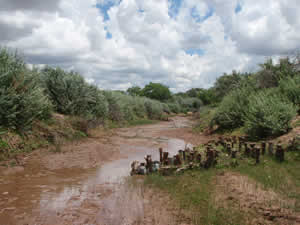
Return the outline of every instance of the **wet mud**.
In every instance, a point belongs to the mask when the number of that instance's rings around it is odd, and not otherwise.
[[[0,170],[0,225],[8,225],[43,224],[47,225],[88,224],[110,225],[133,224],[176,224],[172,215],[151,201],[156,201],[153,193],[148,195],[141,185],[132,185],[130,179],[130,163],[134,160],[142,161],[146,154],[152,154],[153,158],[158,158],[158,148],[161,147],[175,154],[179,150],[190,144],[181,139],[169,137],[168,133],[182,132],[182,128],[190,127],[192,123],[185,117],[174,117],[172,121],[136,127],[116,129],[112,135],[99,135],[89,139],[85,142],[63,147],[61,153],[38,152],[24,161],[24,166]]]

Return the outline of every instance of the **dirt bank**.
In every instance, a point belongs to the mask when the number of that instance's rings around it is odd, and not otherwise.
[[[162,202],[167,202],[162,197],[142,188],[133,187],[126,179],[129,174],[130,162],[134,160],[142,160],[146,154],[158,155],[157,150],[160,146],[171,152],[185,147],[189,140],[193,143],[197,144],[199,140],[186,129],[192,125],[186,117],[174,117],[171,121],[150,125],[117,129],[112,132],[95,131],[91,137],[80,142],[61,147],[60,152],[52,152],[43,150],[35,152],[20,161],[20,166],[8,169],[1,167],[0,190],[0,223],[6,225],[23,224],[55,224],[59,225],[76,224],[160,224],[183,224],[182,220],[176,218],[180,217],[178,212],[171,206],[162,208]]]

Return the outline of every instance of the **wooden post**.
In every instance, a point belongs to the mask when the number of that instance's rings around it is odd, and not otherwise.
[[[234,149],[231,153],[231,158],[234,158],[235,160],[236,156],[237,151],[235,150]]]
[[[281,145],[279,143],[277,146],[275,155],[277,160],[281,162],[285,161],[284,160],[284,151]]]
[[[261,144],[261,151],[262,155],[265,155],[266,145],[265,141],[264,143],[263,141]]]
[[[197,163],[201,163],[201,154],[199,152],[197,155]]]
[[[160,163],[164,162],[163,161],[163,149],[161,148],[159,148],[160,159]]]
[[[260,149],[257,147],[253,148],[255,149],[255,155],[256,163],[257,165],[260,161]]]
[[[167,152],[163,152],[163,164],[166,164],[167,166],[168,161],[168,157],[169,153]]]
[[[230,156],[231,152],[231,145],[229,144],[227,144],[227,152]]]
[[[149,173],[152,173],[153,172],[152,157],[151,155],[147,155],[145,159],[146,161],[146,168]]]
[[[246,157],[249,157],[251,152],[250,148],[248,147],[247,143],[243,144],[245,145],[245,153]]]
[[[271,142],[269,142],[268,151],[269,155],[272,156],[273,156],[273,143]]]
[[[256,158],[256,152],[254,151],[256,151],[255,148],[256,148],[255,145],[256,144],[250,144],[251,150],[250,149],[251,153],[251,157],[254,158]]]
[[[186,154],[185,150],[182,151],[183,156],[183,160],[185,163],[186,159]]]
[[[193,162],[195,158],[195,151],[194,150],[190,152],[190,161]]]
[[[214,151],[209,149],[207,152],[207,158],[204,165],[205,168],[210,168],[214,163],[215,162]]]
[[[241,152],[242,151],[242,147],[243,143],[240,141],[239,140],[239,144],[238,151]]]
[[[169,157],[167,159],[167,163],[169,164],[166,164],[170,166],[173,165],[173,158]]]
[[[183,150],[179,150],[178,153],[180,157],[181,161],[183,161]]]

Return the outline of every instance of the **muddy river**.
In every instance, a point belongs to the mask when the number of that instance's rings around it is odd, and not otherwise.
[[[181,117],[176,117],[168,122],[161,122],[156,124],[127,128],[116,129],[112,135],[97,138],[97,136],[81,143],[68,147],[60,153],[36,154],[26,160],[23,167],[14,168],[12,172],[2,173],[0,179],[0,225],[8,225],[43,224],[47,225],[84,224],[116,225],[127,224],[146,224],[146,219],[150,225],[152,220],[147,220],[145,212],[145,204],[151,200],[145,198],[141,187],[132,184],[130,176],[130,163],[134,160],[142,161],[146,154],[151,154],[154,159],[159,157],[158,148],[162,147],[171,153],[175,153],[189,144],[182,140],[168,137],[168,131],[176,131],[183,127],[189,127],[190,123],[188,119]]]

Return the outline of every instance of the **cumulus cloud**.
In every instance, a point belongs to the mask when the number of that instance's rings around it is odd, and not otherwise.
[[[84,1],[70,0],[41,1],[37,0],[0,0],[0,44],[20,50],[29,64],[59,66],[65,69],[76,70],[84,75],[87,81],[106,89],[126,89],[133,85],[143,86],[149,82],[161,82],[167,85],[174,91],[182,91],[194,87],[210,87],[217,77],[232,70],[249,71],[255,70],[255,65],[262,62],[266,56],[278,56],[300,47],[299,36],[300,21],[296,14],[300,8],[300,3],[296,0],[268,0],[264,1],[252,0],[234,0],[230,1],[216,0],[87,0]]]
[[[51,11],[56,10],[60,0],[43,1],[37,0],[0,0],[0,4],[1,6],[0,11],[3,10],[11,11],[20,10],[36,10],[41,11],[39,10],[46,11]]]

